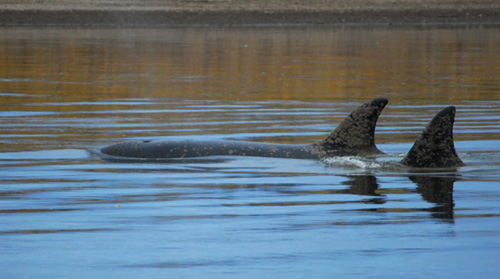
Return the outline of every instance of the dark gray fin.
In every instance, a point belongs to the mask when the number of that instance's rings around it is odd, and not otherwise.
[[[407,166],[422,168],[446,168],[462,166],[465,165],[458,156],[454,146],[453,135],[453,126],[455,118],[455,114],[456,110],[454,106],[450,106],[439,112],[431,121],[417,139],[413,146],[401,163]]]
[[[382,153],[375,145],[374,132],[377,121],[380,114],[388,102],[388,100],[384,98],[377,98],[363,104],[342,121],[331,133],[325,140],[320,143],[326,156],[366,155],[373,154],[378,154]]]

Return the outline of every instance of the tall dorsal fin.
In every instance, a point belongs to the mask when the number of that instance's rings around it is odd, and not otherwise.
[[[327,156],[330,155],[338,156],[349,155],[362,155],[383,153],[375,147],[374,135],[375,127],[380,114],[388,102],[388,100],[384,98],[377,98],[363,104],[342,121],[331,133],[327,138],[320,143]]]
[[[454,147],[453,134],[453,126],[455,118],[455,114],[456,110],[454,106],[450,106],[439,112],[430,122],[419,136],[411,149],[401,163],[407,166],[420,168],[451,167],[463,166],[464,164],[458,156]]]

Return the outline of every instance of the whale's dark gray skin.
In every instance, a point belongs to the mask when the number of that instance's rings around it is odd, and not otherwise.
[[[159,159],[228,155],[309,159],[319,159],[334,156],[364,156],[383,153],[375,146],[374,137],[374,131],[379,115],[389,101],[384,98],[377,98],[363,104],[342,121],[331,133],[326,139],[319,143],[299,145],[262,143],[242,141],[204,141],[184,140],[180,141],[168,140],[138,141],[131,141],[112,145],[101,149],[102,154],[119,157],[149,159]]]
[[[401,162],[403,165],[418,168],[449,168],[463,166],[464,164],[457,154],[454,146],[453,135],[453,126],[455,118],[456,109],[454,106],[450,106],[439,112],[429,123],[417,139],[413,146]]]
[[[131,141],[115,144],[101,149],[101,153],[116,158],[157,159],[183,158],[228,155],[267,157],[309,159],[319,159],[337,156],[367,156],[383,154],[375,145],[374,134],[376,124],[381,112],[389,101],[384,98],[377,98],[361,105],[340,123],[330,134],[326,139],[318,143],[301,145],[262,143],[255,142],[226,140],[220,141],[168,140],[138,141]],[[433,118],[417,139],[414,145],[401,162],[402,165],[414,168],[449,168],[463,166],[463,163],[456,153],[453,140],[453,127],[456,108],[451,106],[444,109]]]

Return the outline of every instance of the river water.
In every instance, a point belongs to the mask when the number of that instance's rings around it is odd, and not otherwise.
[[[497,278],[500,271],[500,28],[436,28],[305,27],[301,28],[232,28],[116,29],[0,28],[0,250],[0,278],[333,278]],[[95,152],[108,144],[134,139],[229,139],[284,143],[307,143],[321,140],[346,116],[360,104],[376,97],[387,97],[390,102],[380,117],[376,132],[376,143],[389,156],[377,159],[333,158],[322,162],[310,160],[244,157],[215,157],[167,162],[104,162]],[[457,152],[467,165],[454,171],[419,172],[401,168],[385,168],[385,163],[400,161],[424,126],[439,110],[450,105],[457,106],[455,137]]]

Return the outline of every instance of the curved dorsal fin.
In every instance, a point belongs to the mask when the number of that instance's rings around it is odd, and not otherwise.
[[[451,167],[463,166],[464,164],[458,156],[454,147],[453,134],[453,127],[456,110],[454,106],[450,106],[439,112],[431,121],[417,139],[413,146],[401,162],[403,164],[407,166],[420,168]]]
[[[342,121],[331,133],[327,138],[320,143],[327,156],[363,155],[383,153],[375,147],[374,135],[375,127],[380,114],[388,102],[388,100],[384,98],[377,98],[363,104]]]

